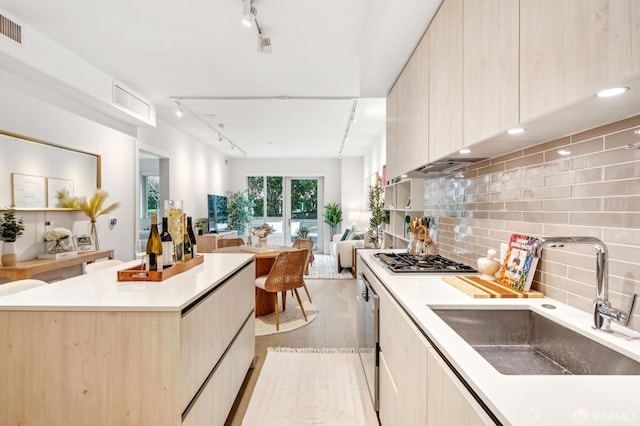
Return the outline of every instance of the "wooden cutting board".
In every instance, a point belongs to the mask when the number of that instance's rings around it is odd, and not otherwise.
[[[477,276],[444,275],[442,280],[474,298],[541,298],[545,295],[538,291],[532,290],[527,292],[523,292],[501,284],[496,282],[486,281]]]

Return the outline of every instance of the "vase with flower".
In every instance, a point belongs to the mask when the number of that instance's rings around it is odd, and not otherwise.
[[[111,212],[120,206],[120,202],[113,203],[107,207],[103,208],[104,203],[109,194],[103,190],[99,189],[94,192],[93,196],[89,200],[85,197],[78,200],[78,206],[90,220],[91,225],[91,229],[90,233],[94,242],[95,249],[99,251],[99,244],[97,232],[96,221],[97,217]]]
[[[63,228],[54,228],[45,232],[44,239],[47,253],[52,254],[57,254],[71,252],[75,249],[74,248],[71,238],[72,234],[70,230]]]
[[[259,243],[259,247],[267,247],[267,236],[274,232],[274,228],[265,223],[259,227],[253,228],[252,232],[254,236],[258,237]]]

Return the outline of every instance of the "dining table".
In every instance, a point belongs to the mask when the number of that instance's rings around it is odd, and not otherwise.
[[[235,253],[254,254],[256,263],[255,267],[256,273],[256,278],[263,275],[268,275],[276,259],[280,253],[287,251],[294,251],[299,249],[286,246],[270,246],[264,247],[248,246],[233,246],[216,249],[213,253]],[[255,292],[255,316],[261,316],[270,314],[276,311],[271,296],[265,290],[256,287]]]

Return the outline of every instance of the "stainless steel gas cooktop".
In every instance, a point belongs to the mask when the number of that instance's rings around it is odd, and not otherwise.
[[[407,253],[376,253],[374,256],[387,266],[389,270],[395,273],[435,273],[439,274],[456,273],[477,273],[477,270],[467,265],[451,260],[439,255],[427,256],[414,256]]]

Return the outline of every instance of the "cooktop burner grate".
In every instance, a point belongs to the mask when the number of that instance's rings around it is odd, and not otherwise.
[[[414,256],[407,253],[376,253],[375,256],[386,265],[392,272],[399,273],[477,273],[477,270],[469,266],[446,258],[440,255],[426,256]]]

